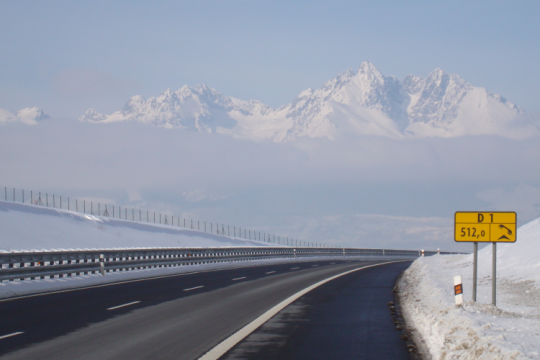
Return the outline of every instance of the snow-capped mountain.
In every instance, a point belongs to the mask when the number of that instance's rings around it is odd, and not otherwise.
[[[446,74],[442,69],[436,69],[425,78],[409,75],[401,82],[393,76],[386,77],[372,64],[363,62],[357,71],[348,70],[328,82],[316,90],[308,89],[300,93],[293,103],[274,109],[256,100],[245,101],[225,96],[205,85],[193,87],[185,86],[175,92],[169,89],[156,98],[132,97],[122,109],[110,115],[103,115],[90,108],[79,120],[84,122],[101,123],[120,121],[135,121],[170,128],[183,128],[204,132],[216,132],[255,140],[268,139],[275,141],[293,140],[302,137],[324,137],[335,139],[345,134],[374,135],[394,137],[446,137],[488,134],[519,138],[528,136],[538,130],[528,120],[524,111],[499,95],[491,93],[483,88],[473,86],[458,76]]]
[[[21,122],[30,125],[34,125],[41,121],[49,118],[49,115],[41,109],[36,107],[26,108],[18,111],[16,115],[5,109],[0,108],[0,123],[15,122]]]

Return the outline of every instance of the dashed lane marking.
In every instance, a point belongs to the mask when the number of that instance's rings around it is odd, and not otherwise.
[[[109,308],[106,309],[108,310],[113,310],[124,307],[136,304],[142,302],[140,301],[135,301],[133,302],[132,302],[116,306]]]
[[[238,277],[240,278],[236,278],[232,279],[232,281],[243,280],[241,279],[246,279],[246,277]]]
[[[203,286],[199,286],[195,287],[182,290],[184,291],[189,291],[205,287]]]
[[[4,339],[7,338],[21,334],[25,333],[23,332],[15,332],[13,333],[1,336],[0,335],[0,339]]]

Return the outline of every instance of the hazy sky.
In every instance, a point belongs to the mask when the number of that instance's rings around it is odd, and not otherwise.
[[[136,123],[93,124],[53,119],[32,126],[16,123],[0,125],[0,168],[2,172],[0,185],[9,187],[8,200],[12,197],[12,186],[17,189],[17,199],[21,200],[21,189],[37,191],[90,201],[160,212],[189,219],[223,223],[304,240],[359,247],[419,249],[471,250],[470,243],[459,247],[453,240],[453,214],[457,210],[517,211],[520,225],[540,216],[540,136],[516,141],[495,136],[482,136],[447,139],[435,138],[401,140],[372,136],[335,141],[307,138],[281,143],[241,140],[222,135],[191,132],[180,129],[167,129]]]
[[[471,250],[453,243],[452,215],[457,210],[516,210],[520,224],[540,216],[540,144],[538,135],[522,141],[494,137],[477,137],[395,140],[370,136],[337,143],[324,139],[303,139],[286,143],[256,142],[134,124],[91,125],[73,122],[90,107],[107,114],[120,109],[131,95],[155,96],[167,89],[204,83],[227,95],[243,99],[256,99],[275,107],[291,102],[304,88],[315,88],[349,68],[355,69],[364,61],[370,61],[385,74],[402,78],[410,73],[424,76],[438,67],[508,98],[533,114],[540,113],[539,21],[540,1],[264,1],[260,0],[138,1],[0,1],[0,106],[14,112],[25,107],[40,106],[54,118],[34,126],[10,124],[0,126],[1,185],[165,212],[194,219],[222,222],[307,240],[365,247],[450,249]]]
[[[316,88],[348,68],[357,68],[362,61],[371,61],[385,74],[401,78],[410,73],[424,76],[437,67],[459,75],[473,84],[501,94],[530,112],[540,112],[538,100],[540,71],[537,62],[539,57],[540,3],[536,1],[362,1],[356,0],[310,1],[216,0],[179,1],[12,1],[0,1],[0,106],[14,112],[29,105],[42,107],[54,117],[77,118],[90,107],[106,113],[119,109],[131,95],[154,96],[167,89],[204,83],[227,95],[243,99],[256,99],[275,107],[291,102],[300,91],[310,87]]]

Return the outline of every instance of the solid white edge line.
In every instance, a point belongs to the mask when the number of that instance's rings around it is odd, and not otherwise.
[[[231,280],[233,281],[245,279],[248,277],[239,277],[241,278],[235,278]]]
[[[306,288],[296,293],[272,308],[244,327],[223,341],[201,357],[198,360],[217,360],[238,343],[275,315],[296,300],[305,294],[314,289],[332,280],[350,273],[371,267],[378,266],[402,261],[395,261],[391,262],[376,264],[362,267],[344,272],[321,281]]]
[[[23,332],[15,332],[13,333],[1,336],[0,335],[0,339],[4,339],[7,338],[21,334],[25,333]]]
[[[185,289],[182,291],[188,291],[197,289],[205,287],[203,286],[198,286],[196,287]]]
[[[142,302],[140,301],[135,301],[133,302],[132,302],[116,306],[109,308],[105,309],[108,310],[112,310],[127,306],[128,306]]]

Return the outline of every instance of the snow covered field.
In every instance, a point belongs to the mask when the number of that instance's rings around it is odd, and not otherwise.
[[[540,218],[522,226],[518,231],[517,243],[497,244],[497,307],[491,306],[491,272],[492,250],[491,245],[479,251],[477,303],[472,302],[472,255],[451,255],[420,258],[405,272],[399,283],[401,305],[408,325],[422,342],[423,352],[430,355],[425,358],[440,359],[540,359],[540,247],[537,242],[540,238]],[[454,275],[462,275],[464,292],[464,306],[459,308],[454,305],[453,280]]]
[[[218,235],[181,227],[129,221],[89,215],[70,211],[4,201],[0,201],[0,228],[2,233],[0,241],[0,251],[14,251],[86,249],[180,247],[222,247],[270,246],[271,244],[262,242]]]

